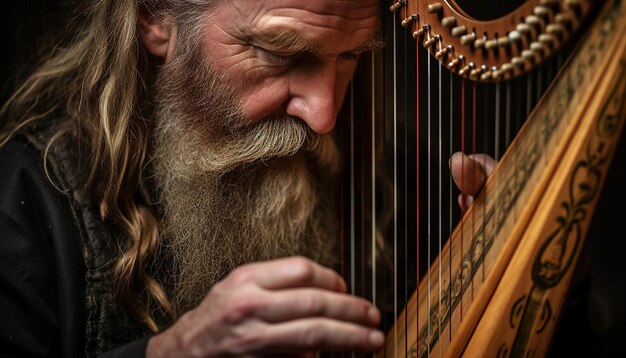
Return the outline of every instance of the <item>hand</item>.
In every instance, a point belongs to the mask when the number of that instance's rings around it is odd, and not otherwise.
[[[184,314],[173,326],[149,340],[146,357],[207,357],[231,355],[256,356],[281,355],[304,355],[308,352],[323,350],[351,350],[373,352],[382,348],[385,336],[376,329],[381,317],[377,308],[364,299],[346,294],[346,284],[338,274],[307,259],[296,257],[245,265],[237,269],[215,285],[198,307]]]
[[[466,155],[461,152],[457,152],[452,155],[449,163],[452,176],[455,183],[461,192],[458,198],[459,205],[464,212],[473,201],[474,197],[482,188],[487,178],[494,170],[496,163],[493,158],[486,154],[474,154]]]

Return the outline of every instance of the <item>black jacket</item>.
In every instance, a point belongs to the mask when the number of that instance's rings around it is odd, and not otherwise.
[[[47,137],[38,132],[13,139],[0,150],[0,356],[33,357],[70,357],[93,356],[112,349],[108,354],[115,356],[143,356],[148,334],[119,311],[113,303],[107,278],[110,273],[110,256],[115,254],[115,247],[119,244],[110,233],[98,233],[104,224],[98,221],[95,209],[84,196],[79,195],[80,185],[74,189],[72,185],[81,182],[80,176],[68,168],[73,165],[71,143],[62,141],[51,153],[52,161],[47,172],[56,184],[60,184],[65,194],[54,188],[44,172],[41,150]],[[105,243],[94,244],[97,239]]]

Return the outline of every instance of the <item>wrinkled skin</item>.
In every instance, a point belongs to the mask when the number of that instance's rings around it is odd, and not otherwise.
[[[246,122],[233,124],[243,126],[284,114],[300,118],[316,133],[327,133],[333,128],[351,78],[356,68],[359,54],[372,48],[372,39],[377,32],[379,4],[377,0],[230,0],[218,3],[206,16],[200,41],[204,54],[215,71],[223,75],[223,81],[240,90],[241,108]],[[385,335],[376,328],[380,322],[380,312],[370,302],[347,294],[345,282],[338,274],[307,259],[296,257],[252,264],[240,267],[214,286],[198,307],[187,312],[168,329],[150,339],[146,353],[147,357],[206,357],[235,355],[248,356],[273,356],[277,355],[304,356],[319,350],[351,350],[374,353],[383,347]],[[160,20],[140,18],[141,41],[147,51],[167,62],[176,57],[176,25]],[[458,165],[455,158],[452,169],[460,179],[459,170],[477,171],[463,176],[475,176],[484,181],[484,170],[478,165],[470,166]],[[481,183],[473,182],[466,194],[474,194]],[[288,40],[276,44],[277,33]]]
[[[378,17],[378,2],[369,0],[351,1],[318,0],[314,1],[298,0],[264,1],[252,0],[224,1],[217,7],[205,29],[206,36],[202,41],[216,71],[225,74],[225,80],[234,83],[242,82],[245,88],[241,94],[244,116],[252,122],[284,113],[302,119],[316,132],[324,134],[333,128],[351,78],[356,68],[359,53],[369,50],[368,43],[376,33]],[[273,43],[277,33],[288,31],[311,47],[310,51],[300,51],[296,48],[290,48],[294,40],[282,45]]]

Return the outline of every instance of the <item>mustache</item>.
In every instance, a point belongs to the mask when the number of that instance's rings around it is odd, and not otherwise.
[[[203,137],[210,142],[194,148],[198,148],[193,152],[186,155],[194,161],[198,172],[226,173],[248,165],[258,165],[276,158],[289,157],[296,155],[300,151],[314,152],[319,146],[320,136],[314,132],[301,120],[292,116],[285,115],[266,119],[254,124],[230,129],[228,134],[211,138]],[[156,132],[165,133],[168,138],[177,138],[178,142],[193,141],[188,131],[194,129],[170,125],[170,121],[163,121],[165,128],[161,128]],[[212,150],[204,151],[208,144]]]

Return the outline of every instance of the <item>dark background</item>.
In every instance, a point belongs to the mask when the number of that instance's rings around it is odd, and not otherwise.
[[[42,47],[50,48],[56,39],[62,36],[65,25],[71,16],[75,4],[67,0],[32,0],[24,1],[12,0],[2,2],[0,6],[0,31],[2,42],[2,51],[0,55],[0,101],[4,103],[17,83],[26,76],[41,57],[40,54],[44,53]]]

